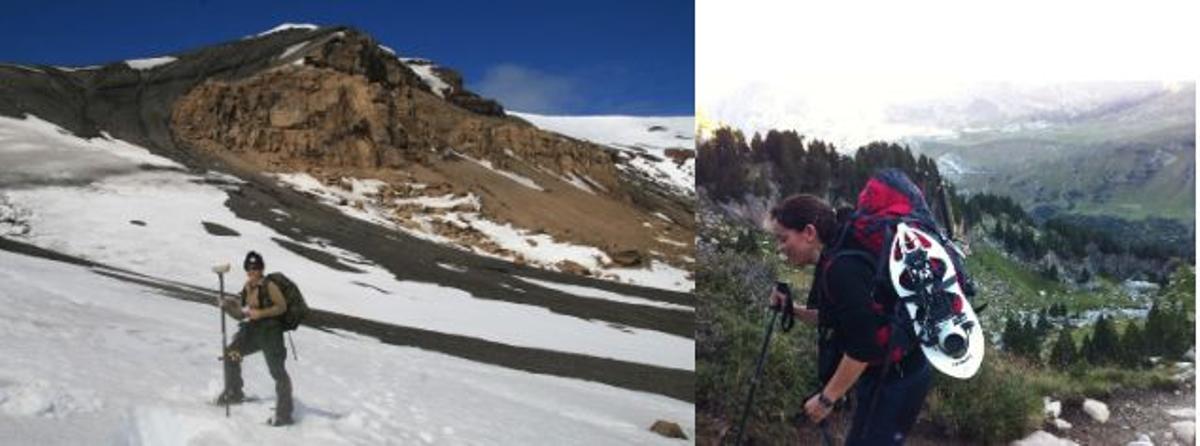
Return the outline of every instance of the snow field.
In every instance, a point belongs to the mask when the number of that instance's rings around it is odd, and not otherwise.
[[[215,307],[167,298],[151,289],[94,274],[89,269],[0,251],[0,333],[7,339],[0,347],[0,419],[0,433],[20,444],[43,438],[61,444],[89,444],[101,439],[127,444],[674,444],[646,430],[656,418],[677,421],[694,436],[693,406],[668,398],[577,380],[525,373],[412,348],[389,346],[359,335],[302,328],[293,334],[301,360],[286,362],[295,389],[297,425],[282,429],[264,426],[274,401],[273,385],[260,354],[247,357],[242,367],[248,393],[262,400],[232,407],[232,418],[225,419],[222,408],[209,402],[221,389],[219,322]]]
[[[117,174],[76,173],[93,181],[85,186],[49,186],[11,190],[6,195],[10,206],[28,214],[29,232],[19,238],[34,245],[159,278],[211,289],[217,284],[209,267],[221,263],[238,264],[246,251],[255,250],[263,254],[268,271],[284,271],[302,287],[311,307],[383,322],[489,340],[516,346],[562,351],[685,370],[694,370],[694,342],[687,338],[644,329],[619,330],[597,321],[556,314],[540,307],[476,298],[466,291],[431,283],[397,280],[393,274],[353,253],[315,241],[292,239],[258,223],[238,219],[224,204],[228,194],[217,186],[197,183],[195,175],[169,170],[137,171],[136,164],[169,163],[135,146],[100,139],[82,140],[42,126],[9,126],[13,120],[0,120],[0,128],[29,140],[45,139],[18,150],[41,151],[54,159],[67,151],[58,139],[123,169]],[[333,255],[341,263],[362,272],[343,271],[312,262],[273,241],[277,238]],[[239,236],[218,236],[207,233],[201,221],[216,223],[237,232]],[[64,156],[60,171],[87,171],[91,167],[83,162],[71,163]],[[227,291],[239,289],[243,274],[236,271],[227,277]],[[363,192],[378,184],[365,181],[356,183]],[[0,144],[0,158],[9,152],[10,146]],[[8,170],[0,166],[0,179]],[[120,157],[108,152],[122,150]]]

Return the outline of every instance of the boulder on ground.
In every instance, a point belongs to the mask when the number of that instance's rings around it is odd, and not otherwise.
[[[1047,418],[1054,419],[1060,417],[1061,413],[1062,405],[1061,401],[1054,401],[1047,397],[1044,400],[1044,413]]]
[[[1093,419],[1100,423],[1105,423],[1109,419],[1110,413],[1107,405],[1099,401],[1091,399],[1085,399],[1083,406],[1083,411],[1089,415]]]
[[[1045,431],[1039,430],[1020,440],[1014,441],[1010,446],[1080,446],[1072,440],[1058,438]]]
[[[1057,418],[1053,420],[1054,427],[1060,431],[1065,431],[1070,429],[1074,426],[1065,420]]]
[[[1181,421],[1179,422],[1175,422],[1170,425],[1174,433],[1176,438],[1180,439],[1185,444],[1194,444],[1195,440],[1195,423],[1192,421]]]
[[[1136,440],[1129,443],[1125,446],[1154,446],[1154,444],[1149,436],[1143,433],[1139,433]]]

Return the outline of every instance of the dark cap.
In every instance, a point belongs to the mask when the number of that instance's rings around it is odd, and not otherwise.
[[[243,265],[244,271],[257,270],[263,270],[265,266],[261,255],[254,251],[249,251],[246,256]]]

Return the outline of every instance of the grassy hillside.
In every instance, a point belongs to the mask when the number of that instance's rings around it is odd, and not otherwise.
[[[990,313],[1006,313],[1010,311],[1038,311],[1052,304],[1065,303],[1071,313],[1107,308],[1142,307],[1144,303],[1132,299],[1125,295],[1117,284],[1103,278],[1097,278],[1088,289],[1073,289],[1059,282],[1049,280],[986,243],[978,243],[972,246],[973,252],[967,260],[967,268],[977,283],[978,293],[976,306],[988,302]]]
[[[1194,221],[1195,179],[1194,87],[1150,98],[1128,107],[1043,125],[1009,128],[990,129],[960,134],[956,138],[917,141],[917,151],[935,158],[950,154],[967,172],[954,178],[961,191],[986,192],[1014,197],[1029,209],[1046,205],[1072,213],[1116,216],[1133,219],[1155,216],[1190,222]]]

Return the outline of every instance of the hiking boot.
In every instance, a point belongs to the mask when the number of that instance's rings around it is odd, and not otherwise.
[[[267,425],[278,427],[291,425],[295,422],[291,417],[283,418],[278,418],[272,417],[267,420]]]
[[[224,391],[216,399],[216,405],[239,404],[247,400],[243,392],[236,392]]]

